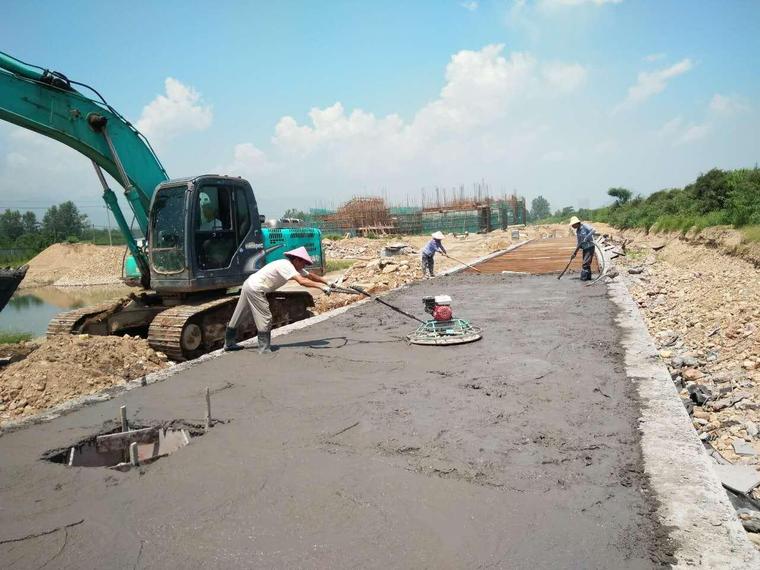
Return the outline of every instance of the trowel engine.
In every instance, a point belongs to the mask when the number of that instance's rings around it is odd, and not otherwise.
[[[451,297],[447,295],[438,295],[436,296],[429,296],[423,297],[423,303],[425,311],[432,316],[435,321],[450,321],[454,315],[451,306]]]

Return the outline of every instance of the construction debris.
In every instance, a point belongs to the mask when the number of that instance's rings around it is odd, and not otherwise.
[[[760,421],[760,283],[757,269],[750,263],[714,249],[680,239],[652,241],[647,235],[628,232],[623,236],[628,241],[628,256],[617,261],[626,268],[624,275],[675,384],[692,406],[692,417],[696,431],[730,462],[760,474],[760,441],[757,434]],[[760,499],[760,490],[753,484],[752,498]]]
[[[23,360],[0,369],[0,424],[19,417],[33,414],[63,402],[138,378],[155,371],[169,366],[166,356],[151,349],[146,340],[136,337],[104,337],[84,335],[56,335],[45,340]]]

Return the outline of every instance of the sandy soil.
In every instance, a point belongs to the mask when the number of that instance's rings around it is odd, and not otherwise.
[[[416,284],[387,298],[409,312],[421,313],[421,296],[444,292],[453,296],[456,312],[485,328],[483,341],[448,348],[410,346],[401,339],[415,324],[373,302],[277,340],[278,351],[264,358],[251,350],[204,362],[165,382],[129,392],[121,399],[89,406],[48,423],[5,434],[0,440],[3,468],[0,472],[0,538],[5,540],[60,528],[36,538],[0,544],[0,566],[40,567],[52,559],[58,567],[373,568],[658,568],[669,552],[661,547],[643,476],[636,428],[637,404],[625,375],[612,306],[603,288],[580,288],[577,280],[557,281],[554,277],[458,276]],[[105,427],[123,401],[136,421],[201,418],[206,386],[212,388],[214,416],[224,422],[173,456],[125,474],[100,468],[70,468],[38,460],[45,451],[67,447]],[[579,335],[578,322],[594,322]]]
[[[53,244],[39,254],[29,262],[29,269],[19,288],[26,288],[53,285],[60,287],[91,285],[111,285],[121,283],[122,263],[125,251],[125,247],[98,246],[87,244]]]

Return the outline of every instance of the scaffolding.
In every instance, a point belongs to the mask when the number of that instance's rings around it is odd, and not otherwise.
[[[324,234],[359,236],[376,236],[402,234],[410,235],[427,234],[437,231],[460,234],[489,232],[498,229],[506,230],[509,226],[526,223],[526,212],[525,199],[514,195],[495,198],[481,193],[466,197],[461,193],[438,192],[434,200],[428,199],[423,191],[421,207],[388,205],[384,198],[373,196],[360,196],[354,197],[333,211],[322,208],[310,210],[307,222],[321,229]]]

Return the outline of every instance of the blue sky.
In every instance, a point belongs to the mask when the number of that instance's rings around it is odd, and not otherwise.
[[[56,70],[96,87],[116,108],[148,134],[171,177],[216,172],[243,175],[251,181],[263,212],[275,216],[288,207],[308,208],[320,203],[337,204],[353,195],[384,193],[393,201],[417,200],[421,188],[452,187],[485,179],[495,192],[516,191],[530,199],[542,193],[554,207],[601,205],[609,186],[625,186],[644,194],[666,187],[682,186],[713,166],[728,168],[754,166],[760,153],[760,75],[758,71],[760,3],[753,1],[638,1],[634,0],[442,1],[430,2],[54,2],[6,2],[0,26],[1,49],[21,59]],[[97,182],[87,161],[75,153],[3,124],[0,128],[0,207],[32,205],[43,207],[70,195],[96,223],[104,223]]]

